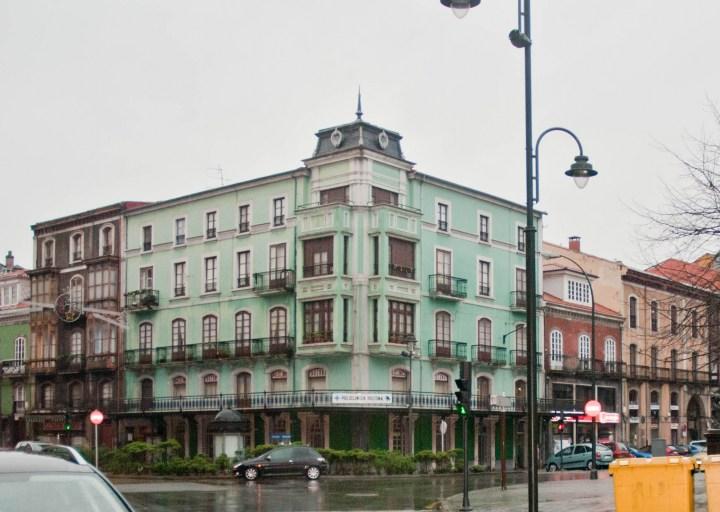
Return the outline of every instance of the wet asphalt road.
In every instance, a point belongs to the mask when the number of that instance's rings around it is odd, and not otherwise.
[[[255,482],[221,481],[201,481],[183,480],[142,482],[118,481],[118,486],[138,512],[184,511],[191,512],[250,511],[284,511],[423,510],[431,509],[440,501],[461,493],[463,484],[462,475],[440,475],[434,476],[348,477],[325,477],[312,483],[302,478],[282,478],[266,479]],[[495,473],[470,475],[470,490],[500,486],[500,475]],[[541,481],[589,478],[587,472],[564,472],[551,474],[541,473]],[[508,475],[508,485],[526,482],[525,473],[513,473]]]

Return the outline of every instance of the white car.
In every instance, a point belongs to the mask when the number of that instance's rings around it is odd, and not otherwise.
[[[690,451],[692,455],[703,452],[707,452],[706,440],[693,440],[695,441],[690,441],[689,446]]]

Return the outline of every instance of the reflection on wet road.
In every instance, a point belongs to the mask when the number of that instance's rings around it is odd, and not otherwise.
[[[189,512],[262,511],[316,511],[389,510],[421,510],[430,508],[436,502],[462,492],[462,475],[440,475],[436,476],[394,477],[351,477],[324,478],[313,483],[301,478],[293,479],[268,479],[252,482],[197,483],[190,481],[161,481],[145,483],[119,483],[119,487],[138,512],[185,511]],[[470,490],[500,486],[500,474],[490,473],[470,476]],[[565,479],[589,478],[587,472],[564,472],[540,475],[542,481]],[[522,473],[508,474],[508,485],[526,482],[526,476]]]

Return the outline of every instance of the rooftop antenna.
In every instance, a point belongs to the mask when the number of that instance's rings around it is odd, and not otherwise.
[[[360,86],[358,86],[358,93],[357,106],[356,117],[358,121],[362,120],[362,116],[363,114],[362,110],[361,97],[361,93]]]
[[[209,168],[208,170],[216,172],[220,181],[220,186],[224,186],[224,177],[223,170],[220,164],[218,164],[216,168]]]

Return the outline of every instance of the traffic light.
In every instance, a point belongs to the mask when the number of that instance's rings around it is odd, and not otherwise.
[[[565,420],[564,416],[561,416],[558,424],[557,427],[558,432],[562,434],[564,432],[565,428]]]
[[[454,380],[458,389],[455,393],[456,399],[455,409],[459,416],[468,416],[471,406],[471,363],[467,362],[462,362],[460,366],[460,378]]]
[[[69,431],[71,430],[71,426],[70,415],[66,413],[64,417],[64,429],[65,431]]]

